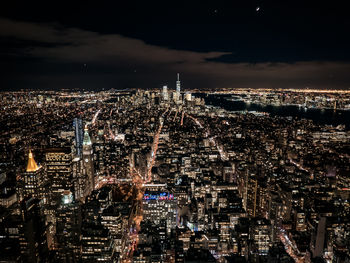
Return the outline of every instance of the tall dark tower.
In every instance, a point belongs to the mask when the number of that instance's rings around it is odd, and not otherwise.
[[[81,157],[83,141],[83,133],[84,135],[83,128],[82,119],[78,118],[74,118],[73,123],[75,135],[75,139],[76,155],[80,157]]]
[[[87,179],[86,185],[86,189],[87,191],[85,196],[89,194],[94,188],[95,183],[94,174],[93,152],[92,147],[92,143],[89,135],[87,126],[86,125],[84,131],[83,152],[83,164],[84,173],[86,176],[86,181]]]
[[[40,262],[44,262],[48,252],[46,237],[46,232],[45,223],[42,216],[40,214],[40,208],[39,204],[40,200],[32,197],[26,197],[21,201],[20,206],[21,210],[22,227],[19,234],[20,234],[20,252],[23,262],[34,263]]]

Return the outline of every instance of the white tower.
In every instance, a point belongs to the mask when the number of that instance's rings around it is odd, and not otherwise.
[[[175,96],[175,100],[174,98],[175,103],[179,103],[180,102],[181,90],[181,84],[179,78],[179,73],[177,73],[176,89]]]
[[[166,84],[165,86],[164,84],[162,93],[163,97],[163,100],[167,101],[168,99],[168,92]]]
[[[179,95],[181,91],[181,84],[179,78],[179,73],[177,73],[176,89],[176,91]]]

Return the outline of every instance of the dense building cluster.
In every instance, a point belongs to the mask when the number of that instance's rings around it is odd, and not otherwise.
[[[343,127],[321,126],[309,120],[247,112],[243,113],[232,112],[206,104],[203,96],[181,91],[181,84],[178,78],[175,91],[168,90],[167,85],[158,91],[104,91],[92,93],[82,92],[17,92],[1,94],[0,141],[0,262],[350,262],[350,132]]]

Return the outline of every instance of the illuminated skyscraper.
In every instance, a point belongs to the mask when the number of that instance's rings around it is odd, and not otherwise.
[[[179,72],[177,75],[176,87],[175,98],[174,100],[177,104],[180,100],[181,90],[181,84],[179,78]]]
[[[250,230],[250,237],[253,242],[252,247],[250,253],[254,255],[267,255],[270,248],[272,244],[271,241],[271,225],[269,221],[265,219],[256,218],[258,219],[253,219],[253,221]]]
[[[22,179],[22,191],[23,189],[22,196],[23,198],[32,196],[32,197],[40,199],[43,197],[43,190],[44,174],[44,170],[42,166],[38,166],[34,159],[33,155],[31,151],[30,152],[29,150],[27,167]]]
[[[177,73],[176,89],[176,91],[179,95],[181,91],[181,84],[179,78],[179,73]]]
[[[164,84],[162,93],[163,99],[164,101],[168,101],[168,92],[166,84],[165,86]]]
[[[65,190],[69,190],[73,191],[74,181],[73,183],[72,162],[72,155],[71,148],[67,147],[59,147],[55,148],[51,148],[47,149],[45,156],[45,160],[47,169],[47,176],[51,183],[52,191],[55,194],[61,194]]]
[[[85,174],[87,182],[86,185],[87,192],[85,196],[89,194],[94,188],[95,183],[94,174],[94,167],[93,156],[92,143],[89,134],[87,126],[86,126],[84,130],[83,152],[83,173]]]
[[[267,218],[268,203],[266,182],[262,179],[261,178],[257,178],[255,175],[251,175],[246,178],[246,186],[244,199],[245,203],[245,207],[248,215],[252,217],[260,217]]]
[[[78,200],[84,198],[84,194],[85,190],[86,182],[84,174],[82,172],[83,163],[80,157],[75,157],[72,161],[72,167],[73,171],[72,171],[74,183],[74,194],[75,200]]]
[[[56,228],[57,248],[58,252],[57,255],[60,262],[76,262],[79,260],[80,250],[80,229],[81,225],[80,216],[81,213],[79,203],[75,202],[73,196],[71,192],[66,190],[62,195],[61,201],[56,211]]]
[[[296,231],[303,232],[307,231],[306,215],[302,210],[295,212],[295,227]]]
[[[186,92],[185,95],[185,100],[188,101],[192,101],[192,96],[190,92]]]
[[[35,161],[33,157],[33,155],[31,151],[29,151],[28,160],[27,166],[26,168],[26,172],[34,172],[38,170],[39,168]]]
[[[102,211],[100,202],[92,195],[88,197],[93,199],[88,201],[82,206],[82,223],[80,239],[81,245],[81,262],[104,262],[108,263],[117,262],[116,258],[117,254],[115,252],[115,243],[112,234],[112,228],[110,231],[109,226],[111,225],[102,224],[101,213]]]
[[[146,191],[143,198],[143,220],[149,220],[153,222],[158,226],[163,218],[166,222],[167,233],[170,234],[171,230],[176,228],[177,216],[177,201],[173,194],[167,192],[155,191]]]
[[[109,235],[109,230],[102,225],[98,222],[94,223],[88,223],[84,222],[82,227],[81,240],[81,262],[88,262],[86,263],[95,262],[104,262],[108,263],[117,262],[116,258],[115,247],[113,238]]]

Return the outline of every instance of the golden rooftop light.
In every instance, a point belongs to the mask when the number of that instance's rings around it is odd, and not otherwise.
[[[26,167],[26,172],[34,172],[38,170],[39,168],[33,157],[33,155],[30,149],[29,151],[28,160],[27,169]]]

